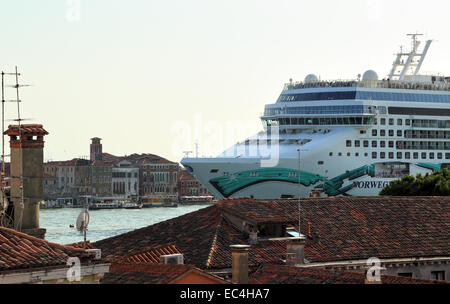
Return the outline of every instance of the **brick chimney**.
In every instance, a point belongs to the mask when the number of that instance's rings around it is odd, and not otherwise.
[[[39,203],[44,199],[43,178],[43,159],[44,137],[48,132],[44,129],[42,125],[32,124],[25,124],[20,126],[11,124],[4,134],[10,136],[11,164],[11,192],[10,201],[13,205],[14,209],[14,228],[33,236],[44,239],[46,230],[39,228]]]
[[[229,247],[231,247],[232,253],[232,282],[238,284],[248,284],[248,252],[251,246],[247,245],[233,245]]]
[[[287,243],[286,260],[287,265],[291,265],[292,266],[305,264],[304,257],[305,237],[294,237],[289,239]]]

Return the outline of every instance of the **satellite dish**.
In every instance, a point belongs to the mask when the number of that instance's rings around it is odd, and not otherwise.
[[[78,216],[76,224],[76,228],[79,232],[83,232],[82,233],[86,231],[89,223],[89,214],[87,210],[86,210],[82,212]]]

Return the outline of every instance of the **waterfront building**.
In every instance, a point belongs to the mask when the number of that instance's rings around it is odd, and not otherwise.
[[[0,227],[0,284],[66,284],[70,283],[85,284],[98,284],[103,275],[109,271],[109,263],[99,257],[99,250],[89,250],[56,244],[10,229],[4,227]],[[67,264],[70,258],[75,262],[75,258],[80,262],[79,278],[75,277],[68,277],[69,266]]]
[[[129,198],[146,197],[170,199],[174,201],[180,196],[198,196],[207,197],[211,195],[195,178],[183,169],[176,163],[154,154],[134,154],[126,156],[117,156],[104,152],[100,138],[94,137],[90,146],[91,156],[90,160],[79,158],[68,161],[55,161],[44,163],[44,172],[46,177],[44,181],[45,198],[50,200],[57,199],[63,204],[69,203],[78,204],[87,196]],[[54,185],[55,179],[57,183],[56,190]],[[180,183],[181,174],[184,180]],[[182,184],[183,190],[179,190]]]
[[[100,248],[107,259],[118,259],[143,252],[145,248],[168,244],[174,245],[184,255],[184,262],[225,278],[231,278],[232,256],[229,245],[240,244],[249,245],[248,265],[252,271],[264,264],[280,264],[289,265],[293,259],[296,266],[312,268],[365,273],[371,258],[378,258],[383,275],[403,276],[412,278],[450,281],[450,256],[449,227],[450,197],[334,197],[301,199],[301,213],[299,218],[299,200],[261,200],[247,199],[223,200],[217,204],[183,216],[93,243],[94,248]],[[305,242],[294,244],[300,236]],[[299,234],[299,219],[301,228]]]
[[[112,194],[114,197],[133,198],[137,198],[139,194],[139,168],[131,167],[131,162],[124,160],[117,163],[112,169]]]
[[[53,201],[57,200],[59,196],[58,185],[58,179],[56,176],[50,175],[44,172],[44,200],[47,201]]]
[[[179,177],[178,186],[179,191],[178,193],[180,197],[205,196],[213,196],[209,192],[206,187],[205,187],[190,173],[186,170],[180,169],[179,173]]]
[[[75,175],[76,159],[72,159],[74,160],[60,162],[56,168],[56,173],[57,183],[59,191],[59,195],[62,197],[74,197],[77,195],[75,185]]]
[[[140,172],[139,180],[140,182],[140,196],[176,197],[178,193],[178,175],[179,167],[178,163],[172,162],[159,156],[151,154],[144,154],[140,155],[134,154],[125,158],[135,166],[139,168]]]
[[[112,197],[112,170],[113,166],[111,163],[99,160],[94,160],[90,165],[90,179],[91,195],[98,197]]]

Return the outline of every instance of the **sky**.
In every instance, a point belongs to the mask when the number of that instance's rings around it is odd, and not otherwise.
[[[21,112],[27,123],[40,123],[50,133],[46,138],[44,157],[46,161],[88,157],[90,138],[101,137],[104,152],[120,156],[141,153],[157,154],[173,161],[180,161],[184,151],[198,151],[198,156],[216,156],[231,145],[262,130],[260,119],[265,104],[274,103],[290,78],[299,81],[312,72],[324,79],[354,79],[368,69],[373,69],[382,77],[386,76],[401,45],[409,48],[410,41],[406,33],[425,33],[424,39],[434,39],[422,70],[450,75],[448,21],[450,2],[446,0],[419,1],[415,0],[324,0],[320,1],[286,0],[159,0],[0,0],[0,69],[10,73],[18,65],[21,83],[32,85],[21,89]],[[8,102],[5,114],[8,120],[17,118],[16,105]],[[8,87],[5,99],[13,99],[15,92]],[[5,81],[11,85],[15,80],[9,76]]]

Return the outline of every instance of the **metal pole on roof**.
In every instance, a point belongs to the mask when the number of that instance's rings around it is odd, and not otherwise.
[[[299,186],[298,185],[299,194],[298,213],[298,224],[299,228],[298,229],[299,235],[301,235],[301,213],[301,160],[301,149],[298,149],[298,161],[299,169],[298,174]]]
[[[5,101],[4,96],[4,76],[5,74],[2,70],[1,75],[1,79],[2,77],[1,84],[1,94],[2,100],[1,98],[2,106],[2,158],[1,179],[2,199],[2,210],[5,206],[5,202],[4,199],[6,194],[5,193],[5,151],[4,153],[5,147],[5,138],[4,131],[5,133],[4,126],[4,105]],[[2,224],[4,223],[0,223],[0,225]]]

